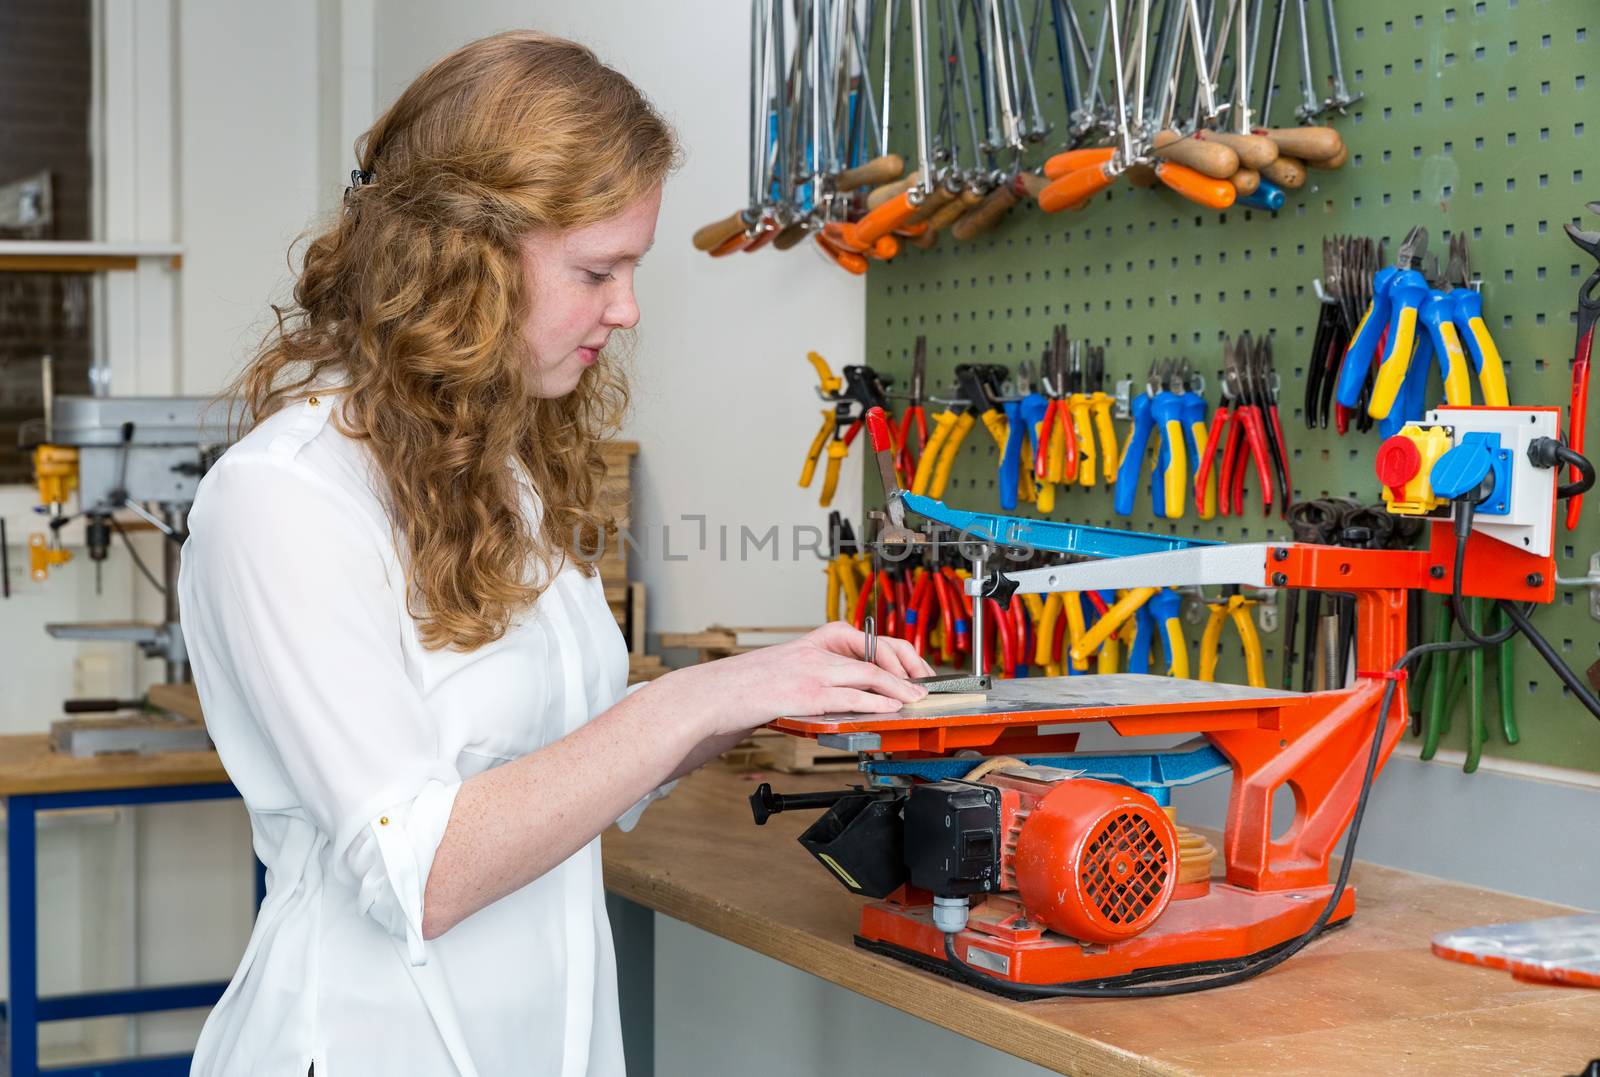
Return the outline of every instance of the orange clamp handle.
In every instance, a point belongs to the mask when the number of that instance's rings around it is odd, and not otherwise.
[[[867,270],[867,260],[861,254],[836,246],[821,234],[814,237],[817,244],[834,262],[847,271],[855,275],[864,275]]]
[[[912,201],[912,191],[908,190],[889,200],[870,212],[852,227],[847,226],[844,233],[853,246],[863,249],[870,248],[881,237],[902,227],[915,212],[919,204]]]
[[[1065,151],[1048,158],[1043,168],[1044,177],[1055,181],[1070,172],[1106,164],[1112,160],[1116,147],[1095,147]]]
[[[1184,197],[1198,204],[1219,210],[1228,208],[1233,205],[1237,197],[1237,189],[1227,180],[1207,176],[1191,168],[1171,162],[1160,162],[1155,165],[1156,176],[1164,184]]]
[[[1074,207],[1109,187],[1116,178],[1109,162],[1096,167],[1082,168],[1067,173],[1054,181],[1039,194],[1037,201],[1042,210],[1052,213]]]

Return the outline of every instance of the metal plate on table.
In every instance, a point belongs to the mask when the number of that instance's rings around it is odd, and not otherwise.
[[[1299,699],[1302,693],[1226,683],[1204,682],[1146,674],[1092,674],[1080,676],[1002,679],[995,682],[986,699],[959,701],[941,707],[933,698],[920,703],[914,711],[895,714],[842,714],[780,719],[774,725],[811,732],[824,732],[842,727],[890,728],[898,724],[937,725],[941,719],[975,718],[1079,710],[1095,711],[1191,706],[1201,709],[1221,708],[1261,700]]]

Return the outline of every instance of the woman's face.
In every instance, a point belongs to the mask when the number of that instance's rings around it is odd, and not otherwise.
[[[613,331],[632,328],[639,320],[633,285],[635,268],[652,243],[661,199],[659,186],[614,218],[565,232],[541,230],[523,240],[523,267],[531,300],[523,331],[536,373],[535,393],[542,398],[557,398],[574,391],[584,370],[594,364]]]

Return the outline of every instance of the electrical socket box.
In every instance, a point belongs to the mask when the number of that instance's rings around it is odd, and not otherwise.
[[[1561,474],[1535,468],[1529,460],[1528,448],[1536,438],[1560,438],[1560,408],[1526,408],[1456,407],[1444,406],[1429,411],[1424,422],[1452,427],[1457,445],[1469,433],[1498,434],[1502,450],[1510,453],[1511,492],[1505,514],[1491,517],[1480,514],[1474,518],[1473,529],[1506,544],[1538,556],[1550,556],[1554,539],[1555,490]]]

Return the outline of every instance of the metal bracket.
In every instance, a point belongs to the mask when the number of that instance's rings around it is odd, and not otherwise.
[[[1279,616],[1278,593],[1277,589],[1262,589],[1256,593],[1256,617],[1261,631],[1267,633],[1275,633],[1279,626]]]
[[[1113,414],[1115,418],[1125,420],[1131,419],[1131,401],[1134,383],[1132,378],[1118,380],[1115,384]]]
[[[875,732],[819,733],[816,739],[819,746],[854,752],[869,752],[881,750],[881,735]]]
[[[1600,551],[1590,557],[1588,575],[1580,577],[1556,577],[1556,584],[1563,586],[1586,588],[1589,592],[1589,613],[1593,619],[1600,620]]]

